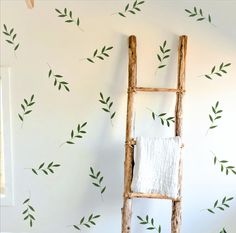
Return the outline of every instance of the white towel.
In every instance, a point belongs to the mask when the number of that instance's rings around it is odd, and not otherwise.
[[[178,176],[180,156],[181,145],[181,141],[180,137],[162,138],[154,138],[138,137],[136,141],[136,152],[134,158],[135,163],[134,168],[133,178],[131,188],[133,192],[142,193],[154,193],[158,194],[165,195],[172,198],[178,198]]]

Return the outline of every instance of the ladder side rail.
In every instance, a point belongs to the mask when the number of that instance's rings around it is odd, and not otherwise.
[[[183,108],[182,103],[185,90],[185,71],[186,63],[187,41],[187,36],[184,35],[179,38],[178,60],[178,74],[177,89],[182,91],[176,93],[176,97],[175,118],[175,135],[181,137],[182,135]],[[182,166],[183,168],[182,161],[182,154],[180,158],[179,174],[178,195],[180,199],[177,201],[172,201],[172,208],[171,229],[171,233],[180,233],[181,223],[182,219],[181,214],[181,202],[182,180]]]
[[[122,233],[131,233],[131,226],[132,204],[132,199],[128,195],[131,191],[132,174],[133,166],[133,154],[134,150],[133,145],[129,142],[131,142],[133,137],[134,113],[134,100],[135,90],[137,83],[137,65],[136,42],[136,36],[129,36],[129,56],[128,79],[128,92],[127,105],[126,128],[126,136],[125,151],[124,174],[124,194],[123,198],[122,219]]]

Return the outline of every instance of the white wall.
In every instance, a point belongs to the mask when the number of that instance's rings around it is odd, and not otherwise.
[[[20,46],[15,57],[11,46],[5,42],[6,37],[1,33],[1,66],[10,66],[12,70],[11,84],[12,116],[12,145],[14,161],[15,207],[1,207],[1,231],[13,232],[60,233],[77,231],[67,225],[77,224],[82,216],[87,216],[91,213],[102,215],[97,221],[97,225],[86,232],[120,233],[123,182],[127,73],[127,39],[129,35],[136,34],[138,42],[138,78],[140,86],[148,86],[171,87],[175,86],[178,36],[184,34],[189,36],[187,63],[186,91],[184,110],[184,140],[185,144],[184,165],[183,216],[182,233],[196,233],[201,232],[218,233],[224,226],[229,233],[236,233],[236,201],[230,202],[230,208],[224,211],[218,211],[213,215],[202,209],[211,208],[216,199],[222,200],[224,196],[235,197],[236,191],[235,175],[231,173],[227,176],[221,172],[218,163],[215,167],[210,149],[215,152],[220,159],[228,160],[232,166],[236,164],[234,143],[236,127],[235,121],[236,117],[236,74],[235,17],[236,1],[169,1],[147,0],[137,15],[130,15],[126,18],[111,14],[122,10],[129,1],[36,1],[34,10],[28,10],[24,1],[5,1],[1,0],[1,31],[4,24],[15,29]],[[162,127],[159,121],[153,121],[147,107],[160,112],[174,113],[174,95],[158,94],[139,94],[136,103],[137,135],[159,135],[169,136],[173,134],[173,128]],[[148,215],[154,217],[157,223],[162,225],[162,233],[170,232],[170,202],[155,200],[134,200],[132,232],[145,232],[145,227],[138,223],[136,216]],[[156,72],[158,47],[165,39],[172,50],[167,68]],[[88,121],[87,134],[74,145],[58,146],[70,137],[70,132],[77,124]],[[91,184],[89,172],[89,166],[102,172],[107,189],[102,202],[98,189]],[[65,7],[72,10],[74,15],[80,16],[82,32],[73,24],[66,24],[57,15],[55,8],[61,9]],[[56,73],[62,74],[69,83],[71,91],[57,90],[48,76],[48,62]],[[52,161],[61,164],[54,174],[49,176],[41,175],[36,176],[27,168],[36,167],[43,162],[49,163]],[[102,105],[98,102],[99,92],[103,92],[104,96],[110,96],[114,102],[113,108],[116,112],[112,127],[107,114],[101,110]],[[94,50],[105,45],[114,47],[106,60],[92,64],[82,59],[92,55]],[[223,110],[222,117],[218,122],[219,127],[205,134],[210,124],[208,115],[216,101],[220,101],[220,106]],[[198,22],[193,18],[189,18],[184,9],[191,9],[195,6],[203,8],[204,13],[211,13],[214,26],[204,21]],[[222,77],[211,80],[199,76],[209,72],[214,65],[219,66],[221,62],[232,63],[227,74]],[[29,98],[32,94],[36,95],[32,113],[26,117],[23,128],[17,114],[21,112],[20,105],[24,98]],[[23,208],[22,202],[28,197],[31,192],[31,203],[34,207],[36,220],[31,230],[27,221],[23,221]]]

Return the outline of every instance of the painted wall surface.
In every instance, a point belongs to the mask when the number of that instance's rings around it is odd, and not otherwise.
[[[235,21],[236,1],[178,1],[140,0],[134,5],[135,1],[112,0],[102,1],[54,1],[36,0],[35,9],[28,10],[24,1],[5,1],[1,0],[1,66],[11,66],[12,147],[14,162],[15,206],[1,208],[1,231],[6,232],[65,233],[76,232],[75,224],[82,232],[107,233],[119,233],[121,228],[121,215],[123,184],[123,172],[127,86],[127,39],[132,33],[138,37],[138,82],[140,86],[176,87],[178,36],[185,34],[189,37],[187,60],[186,93],[184,104],[184,144],[183,218],[182,233],[217,232],[236,233],[236,203],[235,199],[236,191],[235,171],[236,161],[235,139],[236,125],[236,38]],[[136,135],[165,136],[172,136],[174,132],[173,121],[168,128],[166,118],[174,116],[175,94],[137,94],[136,105]],[[161,233],[170,233],[171,202],[158,200],[134,200],[132,226],[133,232],[140,233],[157,230],[145,230],[150,224],[141,224],[137,216],[154,218],[154,225],[158,228],[161,224]],[[158,115],[165,113],[163,126],[160,117],[152,118],[152,111]],[[161,64],[166,66],[158,69]]]

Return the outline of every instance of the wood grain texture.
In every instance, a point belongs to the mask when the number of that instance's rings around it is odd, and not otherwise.
[[[178,60],[178,76],[177,89],[181,90],[185,90],[185,72],[186,64],[187,42],[187,36],[184,35],[179,38]],[[175,119],[175,135],[180,137],[182,136],[182,132],[183,110],[183,98],[184,92],[180,92],[176,93],[176,98]],[[180,233],[182,217],[181,219],[181,201],[172,201],[172,208],[171,229],[171,233]],[[180,158],[179,179],[179,186],[178,195],[181,199],[182,175],[182,154]]]
[[[172,198],[165,195],[151,193],[145,194],[147,193],[129,193],[128,196],[130,198],[147,198],[162,199],[167,200],[180,201],[180,199],[178,198]]]
[[[181,90],[173,88],[158,88],[142,87],[137,87],[136,86],[135,91],[146,92],[178,92],[185,91],[181,89]]]
[[[132,140],[133,136],[134,114],[134,97],[135,93],[133,90],[135,89],[137,82],[137,65],[136,42],[136,36],[129,36],[129,56],[128,79],[128,94],[127,105],[126,128],[126,137],[125,152],[124,175],[124,201],[122,211],[122,233],[131,233],[131,226],[132,204],[132,199],[129,198],[127,194],[131,191],[132,174],[133,166],[133,154],[134,150],[132,145],[129,142]]]

